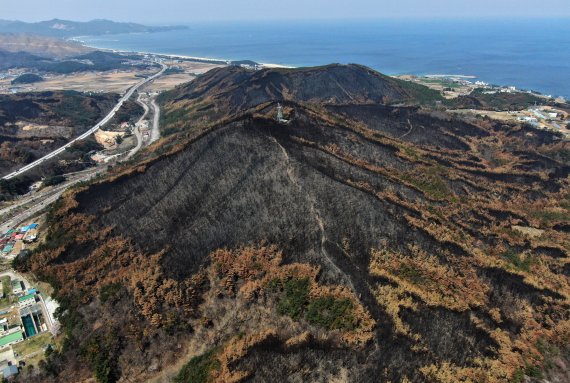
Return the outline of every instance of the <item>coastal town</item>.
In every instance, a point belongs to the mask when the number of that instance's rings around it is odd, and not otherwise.
[[[500,105],[494,108],[447,108],[451,113],[465,114],[480,117],[487,117],[496,120],[529,124],[536,128],[548,130],[561,133],[570,139],[570,110],[562,107],[567,101],[562,97],[555,97],[551,95],[545,95],[529,90],[521,90],[514,86],[493,85],[485,82],[476,80],[476,76],[442,75],[428,75],[424,76],[402,75],[397,78],[423,85],[440,92],[447,101],[476,94],[483,97],[497,97],[509,95],[525,100],[528,105],[506,108]]]

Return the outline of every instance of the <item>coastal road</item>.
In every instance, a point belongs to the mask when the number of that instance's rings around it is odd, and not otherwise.
[[[95,132],[111,120],[122,106],[124,102],[128,100],[134,93],[137,89],[162,75],[167,68],[166,64],[160,63],[162,69],[153,75],[142,80],[129,89],[127,93],[123,96],[107,116],[89,130],[78,137],[72,140],[65,145],[61,147],[41,158],[3,177],[3,179],[10,179],[20,175],[54,157],[65,151],[65,150],[76,142],[84,139]]]

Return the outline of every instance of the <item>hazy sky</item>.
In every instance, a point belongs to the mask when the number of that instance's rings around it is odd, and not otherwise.
[[[404,0],[213,0],[0,0],[2,7],[0,18],[34,21],[56,18],[79,20],[87,20],[95,18],[104,18],[123,21],[135,21],[155,24],[191,21],[267,19],[363,18],[440,17],[570,17],[570,0]]]

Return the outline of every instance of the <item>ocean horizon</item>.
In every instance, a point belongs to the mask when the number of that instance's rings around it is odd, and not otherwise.
[[[536,91],[549,95],[570,98],[570,19],[545,19],[427,20],[366,20],[366,21],[227,22],[193,23],[187,29],[153,33],[83,36],[79,40],[92,47],[125,51],[200,57],[222,60],[246,60],[294,67],[323,65],[333,63],[355,63],[362,64],[389,75],[451,75],[472,76],[474,80]]]

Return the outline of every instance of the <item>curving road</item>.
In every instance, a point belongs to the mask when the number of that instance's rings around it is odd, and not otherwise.
[[[157,141],[160,137],[159,120],[160,122],[160,109],[158,105],[156,103],[156,99],[152,97],[151,101],[151,105],[153,110],[153,124],[151,134],[151,138],[150,143]]]
[[[84,139],[99,129],[113,118],[118,110],[122,107],[123,103],[131,97],[135,91],[145,84],[153,80],[162,75],[167,68],[166,64],[160,63],[162,69],[155,74],[140,81],[132,87],[129,90],[119,101],[107,116],[105,117],[98,123],[86,132],[61,147],[41,158],[1,178],[10,179],[20,175],[33,168],[58,155],[76,142]]]
[[[130,151],[125,159],[126,160],[130,158],[140,150],[143,144],[143,138],[142,134],[140,130],[140,125],[142,121],[146,118],[149,112],[149,108],[146,102],[141,101],[141,95],[139,94],[137,101],[144,109],[144,114],[135,125],[133,131],[136,138],[137,142],[136,146]]]

